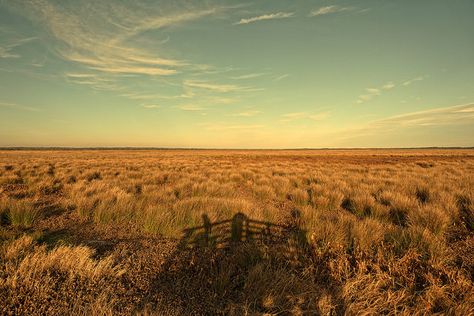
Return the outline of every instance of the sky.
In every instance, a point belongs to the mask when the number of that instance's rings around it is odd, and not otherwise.
[[[62,146],[81,147],[108,146],[218,148],[420,147],[433,146],[474,146],[474,0],[322,0],[262,1],[50,0],[0,0],[0,146]]]

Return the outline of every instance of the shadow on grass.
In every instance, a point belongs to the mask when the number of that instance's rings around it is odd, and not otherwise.
[[[178,247],[180,251],[185,249],[220,248],[230,248],[241,245],[242,243],[263,245],[278,245],[290,240],[295,243],[295,250],[302,250],[308,247],[306,236],[306,232],[298,226],[299,214],[296,210],[293,214],[292,221],[289,225],[281,225],[268,222],[253,220],[249,218],[243,213],[238,213],[231,219],[212,223],[206,214],[202,214],[203,225],[195,227],[188,228],[183,231],[183,236]]]
[[[268,222],[252,220],[242,213],[238,213],[231,219],[212,223],[206,214],[202,216],[203,222],[201,226],[185,229],[176,251],[168,257],[160,272],[152,282],[152,290],[143,303],[143,308],[149,312],[158,311],[165,306],[175,306],[177,313],[198,315],[209,314],[222,314],[231,315],[271,313],[284,314],[342,314],[344,309],[341,296],[341,291],[325,268],[317,265],[312,256],[312,250],[306,238],[306,231],[301,228],[299,211],[293,211],[287,225],[281,225]]]
[[[74,245],[74,240],[72,235],[71,237],[71,234],[68,229],[60,229],[56,230],[43,232],[41,236],[38,240],[41,244],[45,244],[49,249],[51,249],[59,245]]]

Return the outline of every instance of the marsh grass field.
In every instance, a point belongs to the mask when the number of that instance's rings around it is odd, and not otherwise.
[[[218,314],[237,315],[320,315],[430,314],[473,315],[474,308],[474,150],[421,149],[417,150],[322,150],[274,151],[176,150],[0,150],[0,314],[60,314],[115,315],[119,314],[194,315]],[[298,227],[301,236],[283,235],[284,242],[274,243],[246,241],[223,247],[207,244],[183,249],[183,230],[203,226],[203,218],[213,223],[232,219],[239,212],[249,218],[290,232],[292,227]]]

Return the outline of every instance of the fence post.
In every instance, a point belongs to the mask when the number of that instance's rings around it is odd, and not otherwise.
[[[204,241],[206,246],[208,246],[210,237],[212,224],[209,218],[206,214],[202,214],[203,223],[204,229]]]
[[[233,243],[236,243],[243,240],[243,227],[244,223],[247,219],[245,215],[244,214],[239,212],[234,216],[232,220],[231,235],[231,239]]]

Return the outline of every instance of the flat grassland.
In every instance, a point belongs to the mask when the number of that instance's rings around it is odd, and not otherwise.
[[[423,314],[440,313],[464,315],[474,314],[474,150],[326,150],[274,151],[162,150],[76,150],[0,151],[0,314],[91,314],[100,315],[137,314],[180,315],[184,314],[283,315],[321,314],[325,315],[356,314]],[[260,223],[255,232],[245,231],[245,238],[234,231],[235,213],[245,213],[245,223]],[[232,230],[217,230],[218,222],[231,220]]]

